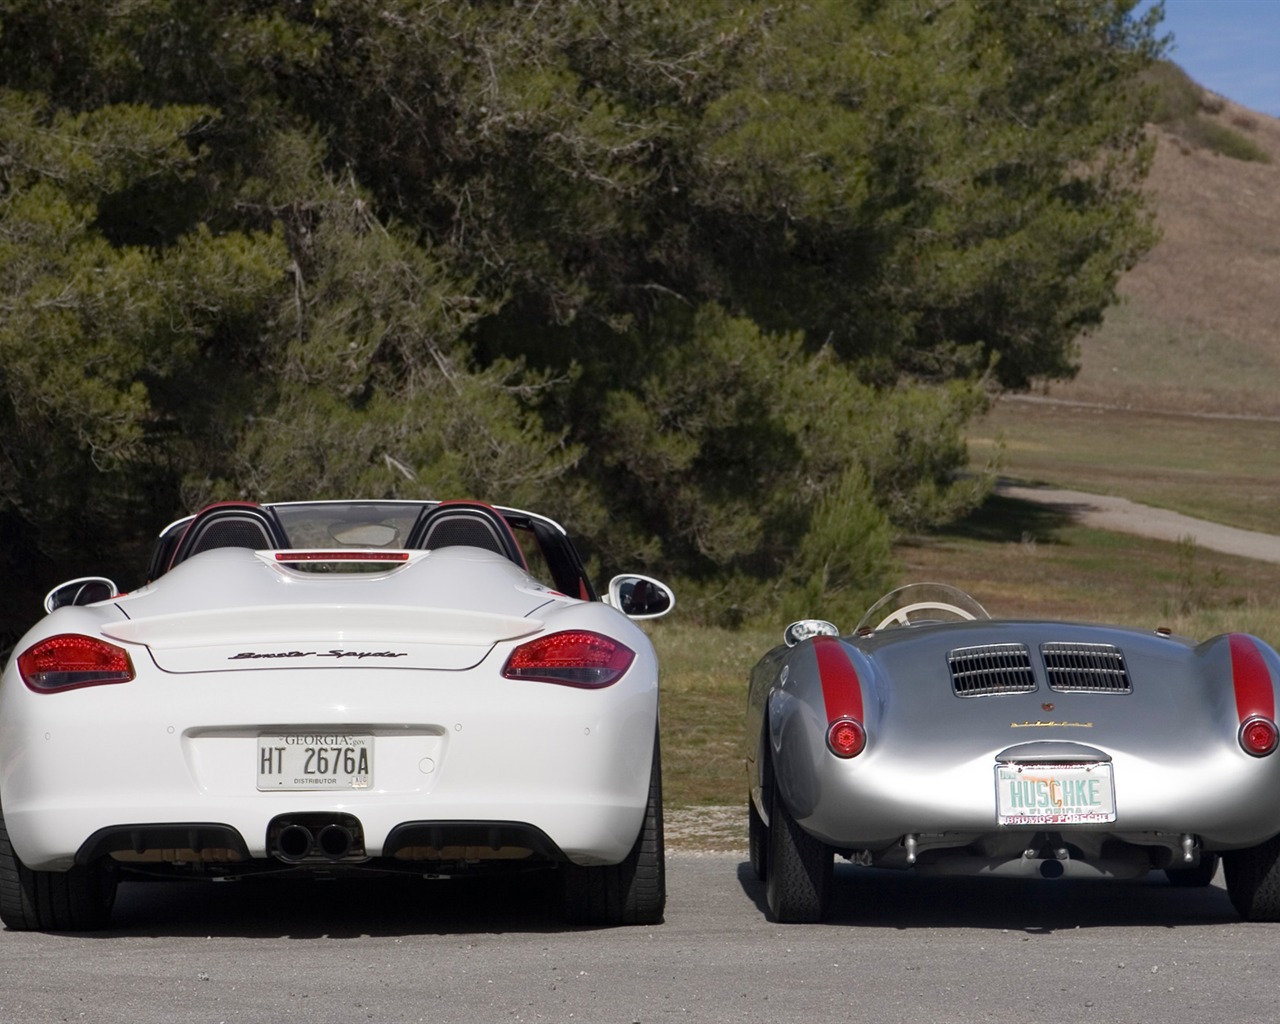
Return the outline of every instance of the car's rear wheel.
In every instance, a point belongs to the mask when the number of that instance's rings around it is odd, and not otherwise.
[[[1280,836],[1276,836],[1256,847],[1224,853],[1222,857],[1227,891],[1232,903],[1243,918],[1250,921],[1280,921]]]
[[[778,785],[772,787],[767,855],[766,902],[773,920],[784,923],[809,923],[821,921],[827,916],[833,882],[834,854],[832,849],[803,830],[790,813],[781,797]]]
[[[570,923],[603,926],[662,923],[665,909],[665,865],[660,754],[658,738],[655,733],[653,756],[645,815],[640,832],[632,849],[624,860],[616,865],[586,867],[568,863],[560,867],[564,916]]]
[[[109,923],[117,886],[116,878],[109,865],[101,861],[74,867],[65,872],[34,871],[26,867],[13,850],[2,817],[0,817],[0,921],[11,930],[84,931],[101,929]]]
[[[1166,876],[1171,885],[1181,887],[1201,887],[1209,885],[1217,873],[1220,860],[1219,855],[1215,853],[1202,852],[1198,866],[1190,868],[1171,868],[1165,869]]]

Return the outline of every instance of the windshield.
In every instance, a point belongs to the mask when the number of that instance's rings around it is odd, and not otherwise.
[[[936,583],[914,583],[899,588],[884,596],[871,607],[858,623],[855,632],[862,634],[887,628],[921,624],[928,622],[949,622],[991,618],[985,609],[968,594],[952,586]]]
[[[274,510],[293,548],[357,547],[402,547],[423,506],[416,503],[370,502],[324,502],[275,505]]]

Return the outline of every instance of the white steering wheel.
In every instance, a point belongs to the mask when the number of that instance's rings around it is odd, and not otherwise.
[[[912,614],[920,612],[942,613],[945,621],[952,619],[969,621],[975,619],[975,614],[958,606],[942,602],[920,602],[898,608],[878,623],[875,629],[880,630],[890,626],[904,626],[912,624]],[[921,615],[918,619],[927,620],[933,616]]]

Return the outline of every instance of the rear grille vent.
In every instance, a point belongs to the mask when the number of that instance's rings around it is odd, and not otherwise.
[[[1027,692],[1036,689],[1035,679],[1032,672],[1028,648],[1024,644],[1009,643],[978,646],[953,650],[947,655],[954,693],[960,697]]]
[[[1059,691],[1131,693],[1131,683],[1120,649],[1108,644],[1054,642],[1042,644],[1041,650],[1050,687]]]

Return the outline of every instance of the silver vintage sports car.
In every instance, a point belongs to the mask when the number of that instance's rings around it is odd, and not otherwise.
[[[1231,902],[1246,920],[1280,921],[1280,765],[1276,711],[1280,656],[1258,637],[1232,633],[1197,643],[1171,634],[1064,622],[993,620],[971,596],[939,584],[915,584],[893,592],[874,605],[850,637],[820,619],[796,622],[751,671],[746,730],[751,864],[766,884],[768,911],[778,922],[818,921],[828,912],[836,854],[862,865],[946,875],[995,875],[1047,878],[1136,878],[1161,869],[1175,885],[1208,885],[1221,861]]]

